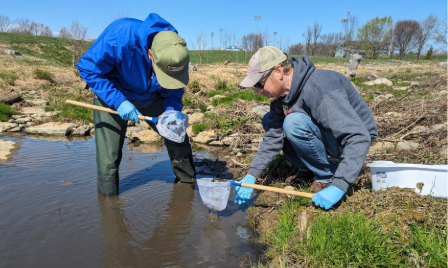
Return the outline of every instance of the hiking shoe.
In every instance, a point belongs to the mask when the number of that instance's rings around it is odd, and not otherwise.
[[[312,184],[309,188],[310,191],[316,193],[328,187],[333,183],[329,182],[331,183],[323,183],[315,181],[314,180]]]

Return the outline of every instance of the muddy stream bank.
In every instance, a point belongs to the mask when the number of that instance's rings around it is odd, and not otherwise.
[[[197,187],[194,191],[188,184],[173,184],[174,178],[167,152],[163,145],[125,145],[120,170],[120,196],[106,198],[96,192],[95,138],[81,138],[73,140],[24,136],[2,136],[2,139],[18,142],[20,146],[11,161],[0,165],[0,253],[1,267],[232,267],[244,267],[258,262],[260,250],[254,234],[245,219],[249,204],[239,206],[230,201],[227,208],[218,214],[218,219],[209,217],[210,211],[203,205]],[[194,150],[197,160],[220,157],[203,150]],[[201,164],[198,177],[207,177],[207,165]],[[233,200],[233,193],[228,200]]]

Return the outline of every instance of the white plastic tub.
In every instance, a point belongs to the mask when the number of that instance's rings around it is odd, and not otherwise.
[[[435,197],[440,197],[447,198],[448,165],[432,165],[395,163],[391,161],[375,161],[372,163],[366,165],[371,168],[372,189],[377,190],[395,186],[402,188],[410,188],[423,195],[431,195]]]

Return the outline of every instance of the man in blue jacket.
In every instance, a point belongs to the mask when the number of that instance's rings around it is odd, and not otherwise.
[[[259,94],[265,95],[271,101],[270,110],[261,121],[266,133],[265,133],[247,175],[243,178],[242,182],[254,183],[278,153],[282,150],[292,163],[298,167],[300,171],[311,171],[314,175],[314,181],[310,188],[315,194],[312,200],[318,206],[328,209],[338,202],[345,194],[350,185],[354,183],[363,165],[372,141],[378,136],[377,127],[370,109],[348,79],[342,74],[329,70],[317,70],[311,60],[304,54],[302,61],[297,57],[292,57],[289,61],[283,52],[277,48],[268,46],[261,49],[254,54],[250,60],[247,77],[239,84],[242,88],[255,87]],[[253,189],[238,186],[235,202],[243,203],[250,198]],[[341,160],[340,165],[330,162],[328,155]]]
[[[122,151],[128,120],[133,120],[139,123],[138,115],[157,117],[167,109],[182,110],[182,99],[184,88],[189,82],[188,68],[189,56],[185,40],[180,37],[174,27],[158,15],[151,13],[145,21],[127,18],[119,19],[109,25],[80,60],[77,66],[80,72],[81,76],[95,94],[94,105],[111,108],[118,111],[119,115],[111,114],[95,110],[94,115],[97,161],[97,179],[98,191],[104,195],[110,196],[118,194],[119,166],[122,156]],[[170,158],[176,181],[187,182],[193,182],[196,175],[193,162],[191,146],[187,135],[182,143],[177,143],[164,139]],[[150,123],[151,127],[157,131],[154,124]]]

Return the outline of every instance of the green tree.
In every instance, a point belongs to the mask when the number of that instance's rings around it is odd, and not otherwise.
[[[393,22],[391,16],[387,17],[388,16],[381,18],[377,17],[370,20],[360,28],[358,30],[357,37],[361,44],[362,49],[366,50],[366,55],[372,58],[377,57],[377,52],[385,47],[392,36],[392,31]]]

